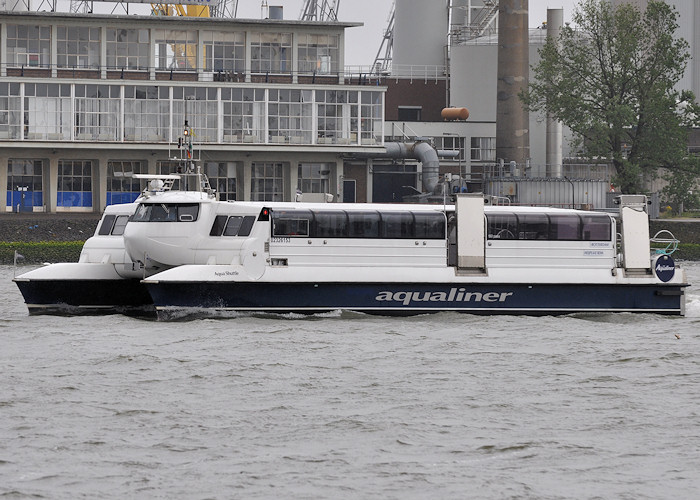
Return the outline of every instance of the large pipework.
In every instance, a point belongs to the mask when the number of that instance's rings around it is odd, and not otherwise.
[[[375,156],[383,156],[391,158],[413,158],[419,160],[422,164],[422,182],[425,192],[434,193],[436,189],[439,179],[439,161],[437,152],[428,142],[405,143],[391,142],[385,143],[386,153],[381,155],[373,154]]]

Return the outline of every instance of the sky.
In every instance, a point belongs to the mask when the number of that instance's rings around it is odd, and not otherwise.
[[[338,17],[341,22],[364,22],[364,27],[346,29],[346,66],[369,66],[373,63],[381,44],[384,32],[387,27],[393,0],[340,0]],[[565,21],[570,19],[576,0],[529,0],[529,24],[532,28],[540,26],[546,19],[546,12],[548,8],[563,8]],[[283,6],[284,19],[298,19],[305,4],[305,0],[266,0],[269,6]],[[238,0],[238,17],[260,18],[262,0]],[[434,1],[442,3],[442,0],[422,0],[427,1]]]
[[[339,0],[339,6],[338,18],[342,22],[360,22],[365,24],[361,27],[348,28],[346,32],[346,41],[345,66],[371,66],[379,50],[388,22],[393,0]],[[531,28],[539,27],[546,18],[546,12],[548,8],[564,8],[564,21],[570,19],[576,0],[529,0],[529,24]],[[302,0],[265,0],[269,6],[283,6],[283,14],[285,19],[294,20],[298,19],[306,2]],[[237,17],[244,18],[261,19],[262,5],[264,0],[238,0],[238,6]],[[113,7],[112,3],[101,6],[96,1],[95,6],[95,12],[110,12]],[[150,8],[145,5],[130,4],[130,12],[135,13],[137,9],[141,8],[148,12]],[[427,2],[439,2],[443,4],[444,0],[421,0]]]

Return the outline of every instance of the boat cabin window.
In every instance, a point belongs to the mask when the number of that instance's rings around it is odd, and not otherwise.
[[[515,214],[495,214],[493,215],[487,215],[487,229],[488,239],[517,239],[515,235],[518,235],[518,220]]]
[[[220,236],[222,235],[228,219],[228,216],[222,215],[216,215],[214,222],[210,231],[210,236]]]
[[[379,238],[379,226],[381,218],[379,212],[353,212],[347,212],[348,220],[348,236],[352,238]]]
[[[610,241],[612,233],[612,223],[610,217],[604,214],[552,214],[527,212],[523,213],[487,214],[487,229],[488,239],[505,239],[563,241]]]
[[[348,221],[347,214],[343,211],[324,211],[322,212],[312,212],[314,218],[311,233],[313,237],[348,237]]]
[[[113,229],[111,233],[113,235],[123,235],[124,231],[130,217],[125,215],[117,216]]]
[[[314,238],[367,238],[410,239],[414,238],[429,239],[445,239],[445,215],[441,212],[378,211],[330,210],[296,210],[294,211],[272,211],[273,231],[272,236],[306,236]]]
[[[446,219],[442,213],[430,213],[414,212],[415,228],[415,238],[434,239],[445,239],[445,223]]]
[[[256,218],[255,216],[230,216],[223,234],[225,236],[249,236]]]
[[[381,214],[382,218],[380,228],[380,234],[382,238],[413,238],[415,234],[414,221],[413,213],[408,212],[385,212]]]
[[[169,204],[141,203],[132,218],[132,222],[191,222],[197,220],[199,207],[199,204],[194,203],[182,204]]]
[[[313,214],[309,211],[301,210],[287,211],[273,212],[272,236],[309,236],[310,221],[313,220]]]
[[[580,240],[580,218],[575,214],[570,215],[549,215],[550,223],[550,240],[569,241],[573,241]]]
[[[250,234],[256,218],[255,216],[235,216],[217,215],[210,231],[210,236],[249,236]]]
[[[549,220],[546,214],[529,213],[527,214],[517,214],[518,226],[518,239],[548,240]]]
[[[102,219],[100,227],[98,231],[98,235],[104,236],[110,234],[113,226],[116,219],[116,215],[105,215]]]
[[[600,215],[581,215],[582,225],[582,239],[585,241],[607,241],[611,240],[611,234],[612,226],[610,218],[608,216]]]

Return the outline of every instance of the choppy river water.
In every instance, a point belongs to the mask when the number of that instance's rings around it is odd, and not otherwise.
[[[699,498],[700,472],[700,263],[686,263],[690,288],[686,318],[624,314],[571,315],[562,317],[476,316],[445,313],[407,318],[376,317],[343,313],[303,318],[256,317],[164,323],[118,316],[74,317],[28,316],[10,267],[0,267],[0,498],[237,498],[536,499],[583,498]]]

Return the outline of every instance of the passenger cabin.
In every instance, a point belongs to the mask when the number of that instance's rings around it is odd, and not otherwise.
[[[612,216],[602,213],[534,207],[487,207],[464,227],[457,224],[454,206],[432,205],[322,204],[245,202],[171,203],[148,200],[137,208],[126,232],[129,242],[127,246],[134,258],[147,254],[149,259],[169,265],[191,264],[225,265],[242,265],[247,251],[266,255],[266,265],[274,267],[298,266],[309,267],[380,267],[441,268],[458,265],[458,232],[474,233],[476,252],[482,255],[480,268],[546,268],[611,269],[615,267],[617,252],[615,222]],[[139,222],[152,222],[157,224],[136,231]],[[178,241],[177,245],[163,244]]]

